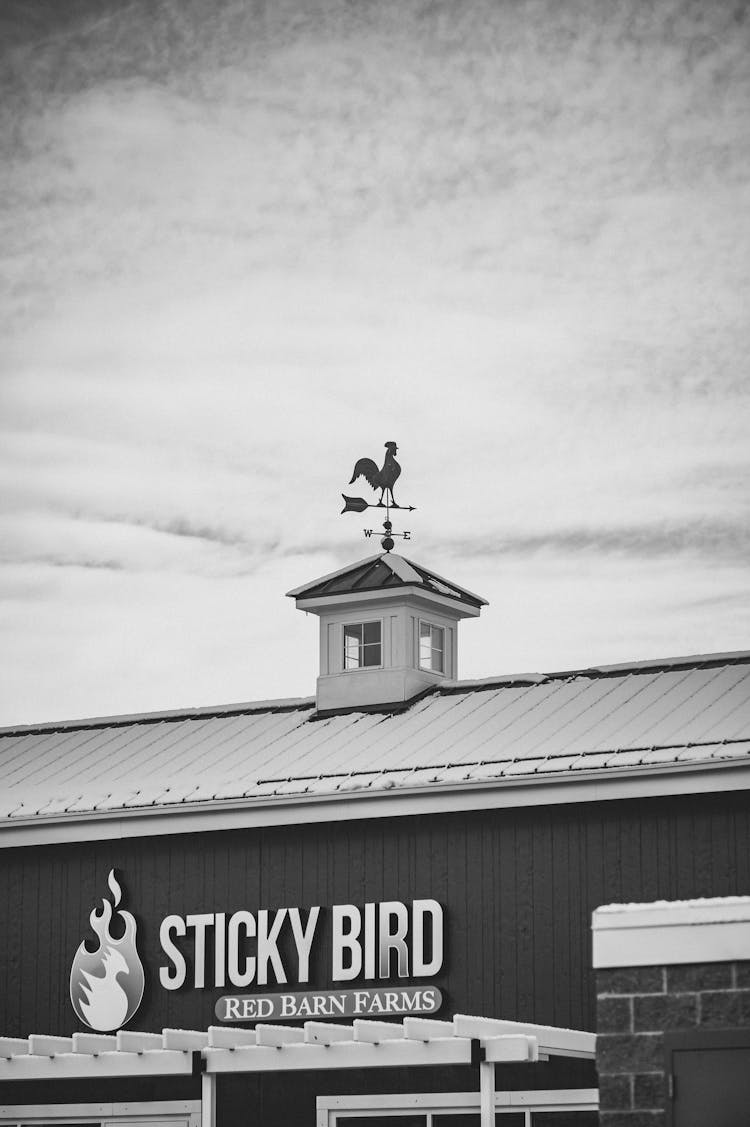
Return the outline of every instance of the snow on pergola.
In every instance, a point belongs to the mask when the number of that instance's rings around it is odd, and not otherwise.
[[[456,1014],[452,1021],[406,1017],[401,1023],[359,1020],[348,1026],[308,1020],[303,1027],[258,1024],[253,1031],[227,1026],[208,1028],[205,1032],[165,1029],[161,1034],[121,1031],[114,1035],[76,1033],[69,1037],[30,1035],[28,1039],[0,1038],[0,1080],[89,1079],[131,1076],[202,1075],[202,1127],[216,1127],[216,1076],[226,1073],[290,1072],[298,1070],[327,1070],[355,1068],[478,1065],[480,1076],[481,1127],[494,1123],[495,1093],[495,1066],[499,1063],[528,1063],[560,1056],[594,1059],[596,1038],[594,1033]]]

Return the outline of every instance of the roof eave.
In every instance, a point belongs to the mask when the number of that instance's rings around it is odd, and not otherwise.
[[[365,788],[316,794],[302,793],[178,803],[171,806],[153,806],[8,818],[0,828],[0,848],[50,844],[63,842],[216,831],[231,829],[444,813],[483,809],[512,808],[750,790],[750,761],[726,760],[698,763],[608,768],[605,778],[599,770],[568,772],[555,778],[528,775],[502,779],[472,780],[376,790]]]
[[[300,596],[296,598],[296,605],[299,609],[315,613],[338,609],[339,607],[364,605],[368,603],[391,604],[407,600],[420,601],[427,606],[444,608],[459,617],[478,617],[481,608],[461,599],[439,594],[421,586],[404,584],[395,587],[364,590],[342,594],[319,595],[308,597]]]

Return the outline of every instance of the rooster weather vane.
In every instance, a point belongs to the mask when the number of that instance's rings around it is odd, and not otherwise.
[[[395,500],[393,488],[401,473],[401,467],[395,457],[398,448],[395,442],[385,442],[386,456],[381,470],[371,458],[361,458],[356,461],[351,479],[349,484],[353,484],[359,476],[363,477],[373,490],[381,490],[378,502],[368,503],[364,498],[342,495],[344,502],[342,513],[351,512],[361,513],[370,508],[386,508],[386,518],[383,523],[384,533],[380,543],[387,553],[394,548],[394,536],[400,536],[407,540],[412,536],[409,531],[394,534],[390,517],[391,509],[414,511],[415,507],[400,505]],[[364,535],[369,538],[373,533],[373,529],[364,529]]]

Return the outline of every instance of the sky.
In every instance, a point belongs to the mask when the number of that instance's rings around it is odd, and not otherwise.
[[[750,646],[750,381],[750,3],[730,0],[76,0],[4,0],[0,19],[0,725],[312,695],[317,673],[317,620],[297,611],[285,591],[374,552],[362,529],[377,525],[377,513],[340,515],[342,491],[376,499],[367,485],[348,486],[354,462],[396,440],[402,472],[395,497],[417,509],[393,524],[413,537],[395,549],[489,599],[480,619],[461,625],[458,675],[467,678],[737,650]]]

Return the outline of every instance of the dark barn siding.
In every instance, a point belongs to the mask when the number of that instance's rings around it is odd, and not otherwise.
[[[164,991],[158,982],[160,921],[166,914],[311,905],[434,897],[446,907],[446,965],[436,982],[446,995],[446,1013],[459,1012],[594,1029],[596,998],[590,959],[591,910],[603,903],[750,893],[750,795],[740,793],[428,816],[4,850],[0,862],[0,1033],[26,1037],[31,1032],[69,1034],[78,1027],[67,994],[73,952],[87,933],[88,915],[106,893],[108,869],[117,867],[126,893],[124,903],[139,919],[139,949],[147,971],[146,999],[129,1028],[159,1031],[163,1026],[201,1029],[214,1022],[213,1007],[223,989]],[[313,987],[331,988],[327,966],[313,964]],[[327,1091],[353,1081],[332,1079]],[[432,1087],[425,1071],[417,1086]]]

